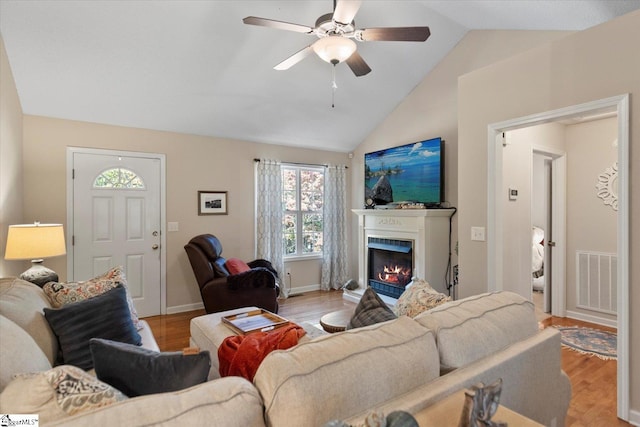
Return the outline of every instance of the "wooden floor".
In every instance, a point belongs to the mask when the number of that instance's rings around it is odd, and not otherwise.
[[[596,357],[588,357],[562,347],[562,367],[572,381],[572,398],[566,420],[566,427],[607,426],[631,426],[616,417],[616,374],[617,366],[616,361],[604,361]],[[315,291],[281,300],[279,314],[296,323],[309,322],[317,325],[321,316],[329,312],[355,306],[355,304],[344,300],[341,291]],[[204,310],[146,318],[162,351],[176,351],[189,346],[189,323],[192,318],[205,314]],[[543,326],[583,326],[612,331],[611,329],[571,319],[552,317],[543,321]]]
[[[572,385],[572,398],[566,419],[565,425],[574,427],[591,426],[630,426],[632,425],[617,418],[617,361],[605,361],[595,357],[589,357],[563,347],[562,352],[562,367],[569,377]],[[579,326],[615,332],[615,329],[576,320],[565,318],[552,317],[542,322],[543,326]]]

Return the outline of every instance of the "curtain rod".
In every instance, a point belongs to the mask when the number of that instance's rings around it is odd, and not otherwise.
[[[310,163],[292,162],[280,162],[283,163],[296,165],[315,166],[321,166],[326,167],[329,165],[325,164],[316,164]],[[254,158],[254,162],[260,162],[260,159],[258,158]],[[345,166],[345,169],[348,169],[348,166]]]

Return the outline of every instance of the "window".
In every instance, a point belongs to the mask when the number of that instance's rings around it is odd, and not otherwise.
[[[283,196],[283,233],[285,253],[284,257],[321,255],[323,248],[323,208],[324,186],[324,169],[320,167],[283,165],[282,170]]]
[[[138,175],[128,169],[120,168],[113,168],[105,171],[96,177],[93,186],[95,188],[107,188],[130,189],[144,189],[145,187],[144,183]]]

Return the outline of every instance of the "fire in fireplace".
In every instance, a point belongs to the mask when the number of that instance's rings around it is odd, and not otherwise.
[[[368,242],[368,263],[369,267],[368,278],[368,283],[377,293],[397,298],[402,294],[406,285],[411,281],[413,266],[413,242],[408,240],[385,239],[379,238],[369,237]]]

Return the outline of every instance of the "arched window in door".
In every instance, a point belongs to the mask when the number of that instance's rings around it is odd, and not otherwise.
[[[104,171],[97,176],[93,184],[93,188],[116,189],[144,189],[145,187],[144,181],[133,171],[123,168],[112,168]]]

